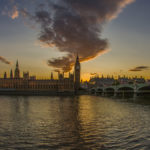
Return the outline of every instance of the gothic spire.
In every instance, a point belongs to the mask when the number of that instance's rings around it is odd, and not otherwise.
[[[53,73],[51,71],[51,80],[53,80]]]
[[[18,59],[16,62],[16,68],[20,67],[19,66]]]
[[[18,59],[16,63],[15,73],[13,74],[15,74],[15,78],[20,78],[20,73]]]
[[[10,74],[10,78],[13,79],[13,72],[11,68]]]
[[[8,78],[7,77],[7,73],[5,71],[4,73],[4,79]]]

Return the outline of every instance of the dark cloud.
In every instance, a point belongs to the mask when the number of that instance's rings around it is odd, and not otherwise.
[[[99,75],[97,73],[90,73],[91,76]]]
[[[28,9],[18,9],[24,16],[28,17],[33,20],[40,25],[41,31],[39,37],[39,41],[51,47],[55,47],[61,52],[66,52],[68,55],[61,58],[55,58],[51,60],[48,60],[48,65],[53,67],[57,69],[60,69],[64,71],[69,71],[72,67],[75,60],[75,57],[78,52],[81,62],[90,60],[97,56],[102,54],[108,50],[108,43],[107,39],[102,38],[102,29],[104,24],[109,21],[117,17],[117,15],[121,12],[124,7],[135,0],[50,0],[40,1],[30,0],[31,8],[34,3],[36,6],[35,12],[33,8],[30,12]]]
[[[54,4],[52,1],[49,3],[50,9],[46,11],[41,10],[36,12],[35,15],[36,20],[41,24],[41,33],[39,39],[41,42],[45,43],[50,46],[54,46],[58,48],[59,51],[68,53],[68,56],[60,58],[56,58],[48,61],[48,64],[53,67],[62,69],[64,71],[68,71],[72,68],[74,61],[74,56],[78,53],[80,57],[80,61],[86,61],[94,58],[99,55],[100,55],[108,50],[108,44],[107,40],[102,38],[101,33],[102,35],[102,27],[104,23],[111,20],[116,17],[123,7],[134,1],[132,0],[114,0],[116,1],[108,0],[62,0],[58,0]]]
[[[10,64],[12,63],[5,58],[1,56],[0,57],[0,61],[6,64]]]
[[[132,69],[128,70],[134,72],[142,71],[150,69],[150,67],[148,66],[140,66],[136,67]]]
[[[71,55],[69,55],[67,56],[61,57],[57,59],[48,60],[48,64],[49,66],[53,66],[54,68],[58,68],[54,71],[58,72],[58,70],[62,70],[66,72],[70,71],[71,70],[74,63],[74,58],[73,60]]]

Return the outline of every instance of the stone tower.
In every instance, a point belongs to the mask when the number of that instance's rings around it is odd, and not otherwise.
[[[75,89],[76,91],[79,90],[80,86],[80,71],[81,67],[80,69],[80,63],[78,55],[77,56],[75,64],[74,71],[75,85]]]
[[[7,73],[5,71],[4,75],[4,79],[7,79]]]
[[[10,75],[10,79],[13,79],[13,72],[11,68]]]
[[[18,79],[20,78],[20,72],[19,68],[18,59],[16,63],[15,74],[15,78]]]
[[[53,77],[53,73],[51,73],[51,80],[55,79]]]

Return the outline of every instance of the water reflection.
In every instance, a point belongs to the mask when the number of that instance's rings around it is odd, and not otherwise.
[[[149,148],[150,136],[149,137],[150,129],[150,106],[142,100],[138,99],[119,99],[103,98],[95,96],[80,96],[78,97],[0,97],[0,148],[5,149],[65,149],[115,149],[136,149]]]

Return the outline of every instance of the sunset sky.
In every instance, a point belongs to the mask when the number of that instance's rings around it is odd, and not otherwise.
[[[108,43],[108,47],[102,46],[102,50],[98,52],[92,53],[92,50],[88,54],[88,47],[85,46],[85,49],[81,52],[77,45],[78,50],[77,51],[84,62],[81,63],[82,71],[82,79],[89,79],[91,73],[103,74],[105,77],[107,74],[116,76],[121,75],[136,76],[143,76],[147,78],[150,78],[150,8],[150,0],[137,0],[132,3],[128,3],[125,8],[118,8],[122,10],[121,12],[114,12],[115,18],[111,18],[114,16],[110,16],[110,12],[107,12],[108,17],[94,23],[99,23],[100,31],[100,37],[101,41],[97,41],[105,45],[103,39],[107,39]],[[65,56],[70,57],[69,62],[69,66],[73,61],[73,56],[71,56],[77,52],[75,51],[68,50],[71,46],[65,45],[63,48],[55,47],[56,43],[51,46],[49,43],[49,46],[39,41],[39,37],[41,37],[41,28],[39,24],[42,24],[41,20],[36,20],[40,18],[35,18],[36,21],[34,21],[30,18],[23,16],[23,9],[25,14],[29,9],[31,13],[32,8],[36,8],[37,7],[34,0],[30,0],[31,5],[28,0],[23,0],[20,3],[19,0],[0,0],[0,50],[0,76],[2,77],[4,71],[7,71],[9,73],[10,68],[14,69],[17,58],[18,59],[21,71],[29,71],[31,75],[36,75],[42,78],[50,76],[51,71],[59,68],[53,63],[57,62],[59,66],[60,59],[56,59],[56,58]],[[52,65],[47,65],[47,61],[53,59],[51,58],[55,58],[51,64]],[[76,32],[78,30],[72,31],[74,25],[70,24],[72,32]],[[89,40],[89,41],[93,42],[88,46],[92,48],[91,45],[97,42]],[[88,18],[83,15],[80,17],[84,19],[86,18],[89,22]],[[81,37],[85,35],[84,30],[82,34],[81,32]],[[65,34],[69,29],[64,29]],[[110,7],[109,5],[104,3],[103,5],[107,7],[107,5]],[[75,49],[74,45],[72,45],[72,49]],[[73,40],[70,40],[70,43],[73,43]],[[93,49],[97,47],[96,43]],[[127,2],[131,0],[123,0]],[[91,13],[93,9],[90,9],[90,13]],[[67,50],[63,50],[65,46]],[[110,0],[105,0],[109,3]],[[92,12],[96,15],[97,12]],[[79,12],[84,14],[84,9],[83,12]],[[75,34],[78,35],[80,38],[80,34]],[[40,0],[36,1],[40,3]],[[92,0],[96,2],[98,0]],[[78,8],[74,9],[78,11]],[[85,40],[84,43],[88,43]],[[59,2],[61,0],[56,0]],[[67,0],[62,0],[64,2]],[[112,3],[112,8],[114,6]],[[88,22],[90,26],[91,23]],[[89,35],[94,35],[90,33]],[[82,46],[80,42],[79,45]],[[66,39],[63,41],[66,42]],[[87,51],[85,50],[87,47]],[[71,54],[68,56],[67,54]],[[96,37],[93,38],[97,39]]]

